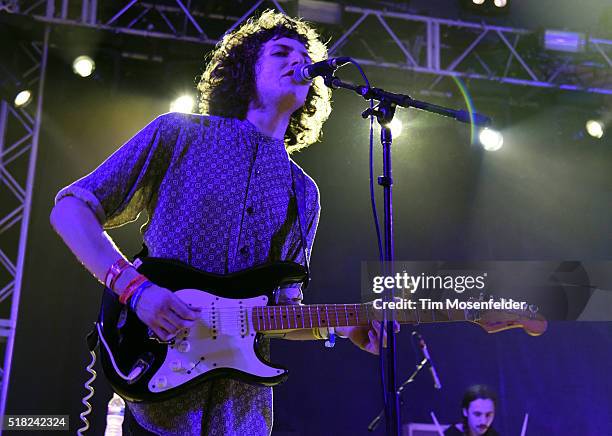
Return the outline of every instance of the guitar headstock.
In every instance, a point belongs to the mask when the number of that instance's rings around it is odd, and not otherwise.
[[[513,311],[492,310],[488,311],[480,311],[480,315],[479,319],[472,321],[478,324],[489,333],[495,333],[509,329],[522,328],[525,332],[531,336],[538,336],[544,333],[547,328],[547,321],[542,315],[537,312],[525,311]]]

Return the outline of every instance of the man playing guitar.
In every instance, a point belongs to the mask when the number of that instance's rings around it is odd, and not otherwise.
[[[317,186],[288,156],[316,141],[330,112],[330,92],[319,79],[307,84],[299,83],[293,77],[296,67],[325,59],[327,51],[314,30],[306,23],[269,11],[224,37],[216,47],[199,84],[201,115],[169,113],[155,119],[89,174],[58,192],[51,216],[51,224],[82,264],[105,286],[122,307],[134,314],[160,342],[171,342],[179,333],[193,328],[203,309],[187,303],[168,288],[155,284],[132,265],[104,231],[135,220],[143,210],[150,218],[141,231],[150,257],[176,260],[199,270],[224,276],[269,262],[286,261],[307,265],[316,231],[320,209]],[[133,434],[173,434],[188,435],[229,434],[269,435],[272,427],[272,389],[223,377],[208,381],[161,401],[128,401],[129,427]],[[380,325],[375,321],[370,325],[337,327],[336,332],[370,353],[378,354]],[[299,305],[303,297],[299,283],[279,286],[274,304]],[[309,340],[327,338],[330,329],[318,327],[279,332],[286,339]]]

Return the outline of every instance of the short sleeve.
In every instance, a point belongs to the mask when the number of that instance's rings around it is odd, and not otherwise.
[[[59,191],[55,198],[55,203],[67,196],[73,196],[85,202],[95,214],[104,228],[117,227],[137,219],[140,212],[145,208],[158,188],[171,162],[180,129],[180,114],[164,114],[152,121],[116,151],[92,172]]]

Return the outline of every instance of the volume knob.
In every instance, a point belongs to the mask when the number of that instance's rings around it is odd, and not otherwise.
[[[181,341],[177,346],[177,350],[182,353],[185,353],[190,351],[190,343],[187,341]]]
[[[170,367],[172,371],[177,372],[181,371],[183,368],[183,366],[180,360],[172,360],[170,363]]]

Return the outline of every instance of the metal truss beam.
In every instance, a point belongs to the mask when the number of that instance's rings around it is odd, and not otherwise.
[[[19,65],[23,67],[20,71],[9,71],[10,77],[0,77],[3,82],[17,80],[21,84],[27,86],[35,95],[34,102],[25,108],[14,108],[11,101],[0,99],[0,194],[4,200],[0,209],[0,233],[4,240],[18,240],[16,248],[12,243],[0,247],[0,266],[2,270],[2,277],[9,277],[6,281],[0,282],[0,347],[3,351],[2,384],[0,398],[0,416],[4,416],[8,389],[10,381],[10,373],[23,277],[35,171],[42,112],[43,91],[48,52],[50,28],[46,25],[42,42],[22,43],[17,48],[17,53],[21,61]],[[6,96],[11,99],[15,96]]]
[[[524,29],[436,18],[410,14],[350,7],[345,7],[345,15],[350,17],[354,22],[330,48],[330,56],[353,56],[362,64],[417,72],[436,76],[428,87],[432,89],[445,77],[461,77],[467,79],[478,79],[510,84],[612,95],[612,41],[590,37],[586,41],[587,52],[577,54],[545,51],[541,46],[541,36],[538,32]],[[355,56],[350,53],[357,49],[355,42],[367,43],[369,36],[387,33],[390,37],[387,44],[378,36],[377,43],[387,49],[393,44],[403,56],[390,60],[386,54],[365,57]]]
[[[437,18],[412,14],[344,6],[344,18],[348,28],[339,35],[330,49],[330,56],[341,55],[355,57],[361,64],[433,75],[429,90],[435,88],[445,76],[485,80],[506,84],[579,91],[600,94],[612,94],[612,40],[589,37],[587,43],[587,53],[573,54],[545,51],[540,44],[541,35],[532,30]],[[12,0],[7,7],[11,12],[33,16],[37,20],[58,25],[80,26],[146,37],[172,39],[211,45],[218,42],[219,34],[214,35],[208,30],[213,24],[218,28],[221,22],[229,32],[259,8],[265,6],[272,6],[283,12],[282,2],[258,0],[240,17],[207,12],[202,3],[185,0],[104,2],[95,0]],[[372,41],[381,49],[377,54],[371,50]],[[389,55],[389,51],[396,51],[400,56]]]
[[[285,12],[277,0],[268,1],[262,0],[254,1],[248,12],[241,17],[236,16],[201,12],[202,3],[180,0],[155,1],[151,2],[135,0],[106,2],[99,7],[97,0],[13,0],[14,6],[5,9],[9,12],[32,16],[39,21],[51,24],[86,27],[110,31],[114,33],[175,40],[212,45],[218,43],[218,38],[211,38],[206,32],[207,24],[222,21],[233,23],[228,31],[232,30],[265,3],[269,3],[281,12]]]

